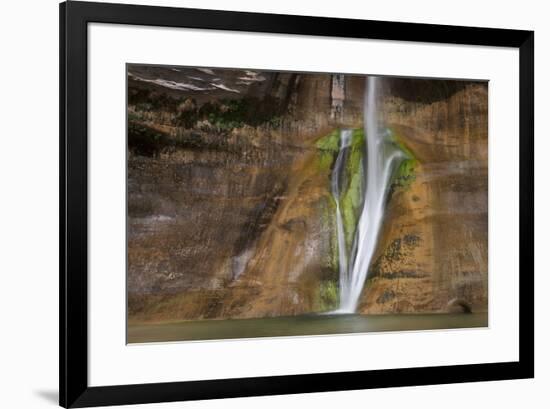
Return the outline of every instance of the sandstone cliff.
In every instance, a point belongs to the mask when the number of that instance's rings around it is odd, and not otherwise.
[[[329,187],[335,149],[323,141],[338,128],[363,128],[364,77],[264,72],[180,69],[175,71],[136,66],[129,69],[128,142],[128,303],[130,320],[141,321],[277,316],[327,311],[338,307],[338,255],[335,240],[334,201]],[[361,299],[360,313],[430,312],[445,311],[450,300],[461,298],[475,310],[487,309],[487,83],[386,79],[380,118],[414,155],[414,163],[405,178],[396,179],[387,203],[386,218],[373,265]]]

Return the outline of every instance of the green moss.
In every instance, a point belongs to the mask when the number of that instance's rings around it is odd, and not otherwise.
[[[281,126],[285,113],[283,109],[277,107],[275,102],[269,98],[260,100],[254,97],[232,98],[225,98],[209,101],[201,105],[191,98],[164,93],[158,90],[153,91],[134,88],[130,83],[128,95],[128,106],[132,106],[138,115],[150,113],[162,112],[168,114],[171,125],[187,129],[195,128],[199,122],[207,120],[211,126],[219,131],[225,132],[248,125],[254,127],[262,125],[266,125],[272,128],[277,128]]]
[[[416,168],[418,164],[418,161],[413,153],[403,142],[400,136],[392,130],[391,133],[392,143],[406,155],[406,159],[402,160],[399,166],[394,173],[391,188],[392,192],[398,189],[407,189],[416,178]]]
[[[335,205],[333,200],[331,200],[332,206],[329,207],[329,212],[328,216],[330,221],[329,222],[331,226],[330,230],[331,232],[330,244],[331,248],[330,267],[332,271],[338,272],[339,268],[339,256],[338,241],[336,223],[335,216],[334,218],[335,212]]]
[[[339,149],[340,132],[339,130],[335,130],[327,135],[321,138],[316,142],[316,146],[319,151],[319,156],[318,167],[320,171],[325,171],[330,170],[335,159]]]
[[[363,193],[363,161],[365,142],[363,129],[354,129],[352,135],[349,157],[346,163],[347,185],[343,186],[340,198],[340,207],[343,219],[347,248],[351,248],[357,225]],[[318,167],[320,171],[328,171],[331,169],[339,151],[341,131],[337,129],[317,141],[316,146],[319,150],[319,154]],[[335,243],[333,250],[336,269],[338,260],[338,250],[336,232],[332,241]],[[330,215],[332,221],[335,214],[335,205],[332,200],[333,206],[328,207]]]
[[[319,210],[321,217],[321,222],[323,226],[326,226],[326,231],[330,232],[329,243],[330,249],[330,253],[325,255],[323,259],[323,265],[327,267],[332,271],[337,272],[338,270],[338,247],[337,234],[334,215],[335,211],[335,204],[331,196],[325,196],[319,203]]]
[[[318,139],[315,145],[319,149],[325,151],[330,151],[333,153],[337,153],[339,149],[340,133],[339,129],[334,131],[327,135]]]
[[[320,311],[325,311],[332,310],[338,307],[339,303],[339,287],[337,282],[333,280],[325,280],[320,283],[318,295],[318,305]]]
[[[393,187],[397,188],[397,187],[405,189],[409,187],[416,178],[415,169],[417,161],[413,159],[407,159],[402,161],[395,173],[394,179],[392,185]]]
[[[361,170],[352,175],[351,183],[345,193],[340,200],[342,214],[347,247],[351,248],[357,225],[360,214],[360,209],[362,201],[362,179]]]
[[[246,123],[247,115],[249,108],[249,104],[247,100],[241,99],[243,100],[228,100],[219,105],[208,103],[202,106],[200,110],[196,113],[191,124],[194,124],[201,115],[205,116],[211,124],[220,129],[225,130],[242,127]]]
[[[343,219],[346,238],[346,244],[348,248],[351,248],[357,225],[363,196],[363,160],[365,149],[365,142],[363,129],[354,129],[350,149],[351,149],[348,160],[346,164],[347,167],[348,183],[345,187],[340,198],[340,203]]]
[[[333,160],[332,155],[326,152],[321,152],[319,162],[318,161],[319,170],[329,170],[332,165]]]
[[[346,172],[345,185],[341,187],[340,208],[342,215],[347,249],[351,248],[355,235],[364,195],[364,180],[365,136],[363,128],[353,130],[349,154],[346,163]],[[418,161],[396,133],[392,132],[388,142],[398,149],[405,153],[406,158],[397,167],[392,178],[391,190],[408,188],[415,179]],[[318,161],[318,169],[328,174],[327,187],[330,193],[330,172],[339,152],[340,136],[340,130],[335,130],[315,142],[319,152]],[[333,233],[331,240],[331,255],[330,259],[331,269],[338,270],[338,246],[336,232],[335,209],[336,205],[331,194],[324,210],[326,221]]]

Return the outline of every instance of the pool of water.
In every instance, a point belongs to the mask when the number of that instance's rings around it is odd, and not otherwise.
[[[153,324],[128,324],[128,343],[162,342],[245,338],[318,335],[396,331],[472,328],[488,327],[488,313],[474,313],[472,314],[423,314],[377,315],[341,314],[305,315],[290,317],[263,318],[255,319],[213,320],[188,321]]]

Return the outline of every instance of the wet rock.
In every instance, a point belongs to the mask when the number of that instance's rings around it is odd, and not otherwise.
[[[446,311],[450,313],[471,313],[472,311],[470,304],[466,301],[462,299],[455,298],[451,300],[450,300],[447,305]]]

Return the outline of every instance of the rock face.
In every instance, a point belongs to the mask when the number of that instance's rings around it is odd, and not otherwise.
[[[487,84],[481,83],[467,85],[445,98],[427,103],[411,102],[401,98],[388,98],[384,108],[385,122],[399,133],[401,139],[418,159],[413,180],[408,187],[394,190],[387,207],[384,229],[359,310],[365,313],[385,313],[446,311],[447,302],[457,297],[465,300],[476,311],[487,311],[488,180],[487,169]]]
[[[362,128],[365,80],[362,76],[260,72],[232,70],[129,66],[128,99],[128,309],[130,321],[240,318],[291,315],[332,310],[338,306],[338,258],[335,236],[334,202],[330,188],[330,175],[335,153],[318,142],[338,128]],[[380,118],[416,157],[414,172],[407,184],[394,184],[388,200],[384,227],[359,308],[360,313],[432,312],[446,311],[449,301],[460,298],[475,311],[487,309],[487,84],[462,82],[386,79]]]

